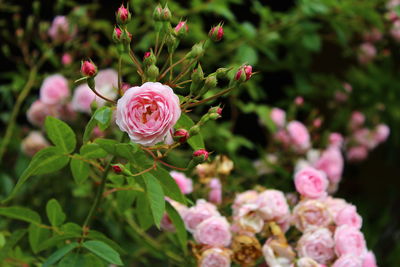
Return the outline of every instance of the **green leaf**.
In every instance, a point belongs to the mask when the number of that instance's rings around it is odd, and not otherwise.
[[[50,147],[43,149],[36,153],[29,165],[22,174],[18,181],[16,185],[8,197],[2,201],[2,203],[6,202],[13,198],[16,193],[18,192],[21,187],[31,176],[45,174],[49,173],[54,172],[62,168],[68,164],[69,160],[68,156],[64,155],[63,151],[56,147]]]
[[[95,143],[99,145],[99,146],[110,154],[115,154],[115,145],[119,143],[115,140],[109,139],[98,138],[93,142]]]
[[[153,225],[154,220],[149,206],[149,202],[147,198],[146,194],[139,193],[137,197],[136,204],[136,208],[135,210],[137,219],[141,228],[145,231]]]
[[[77,234],[68,234],[59,235],[49,238],[37,246],[37,253],[57,245],[60,244],[64,244],[65,242],[65,240],[72,239],[80,238],[81,237],[81,233]]]
[[[187,232],[183,221],[180,215],[179,214],[171,204],[167,201],[166,204],[166,213],[167,211],[169,217],[174,225],[176,229],[177,235],[180,243],[185,254],[187,253]]]
[[[119,253],[122,254],[126,254],[126,251],[117,243],[112,240],[102,233],[94,230],[90,230],[88,235],[86,236],[90,239],[101,241],[105,243],[115,250]]]
[[[171,176],[168,171],[159,166],[158,166],[156,170],[152,170],[151,173],[158,179],[162,186],[166,196],[170,197],[170,198],[179,202],[183,204],[186,204],[186,198],[185,198],[176,182]]]
[[[194,123],[190,117],[185,114],[182,113],[180,117],[175,126],[176,129],[183,128],[187,130],[189,130],[194,124]],[[205,147],[202,135],[200,133],[196,135],[192,137],[191,137],[187,140],[188,144],[195,150],[200,149]]]
[[[86,241],[81,245],[99,257],[103,259],[112,264],[121,265],[123,265],[122,261],[121,261],[119,253],[106,244],[100,241]]]
[[[101,130],[103,131],[108,128],[112,118],[112,110],[110,107],[104,106],[96,111],[94,115],[94,119],[95,118],[100,129]]]
[[[3,262],[6,257],[8,256],[12,249],[26,233],[27,231],[26,229],[23,229],[13,232],[11,236],[7,238],[7,242],[6,242],[5,246],[0,249],[0,262]]]
[[[60,225],[65,221],[66,217],[65,213],[63,211],[61,206],[57,200],[56,199],[52,199],[50,200],[49,200],[46,206],[46,212],[49,220],[52,226],[58,226]]]
[[[41,223],[41,219],[39,214],[36,212],[30,209],[22,207],[14,206],[10,207],[0,207],[0,215],[8,217],[14,219],[25,221],[30,223],[39,224]]]
[[[116,144],[115,147],[115,153],[116,155],[127,159],[130,161],[135,161],[135,153],[139,151],[139,149],[138,145],[130,142],[128,143]]]
[[[107,156],[107,152],[103,149],[97,144],[93,143],[89,144],[87,144],[82,146],[80,149],[80,153],[84,158],[89,159],[94,159],[103,158]]]
[[[237,50],[236,55],[235,57],[237,62],[242,62],[247,63],[251,65],[255,65],[257,63],[258,59],[258,54],[256,50],[252,47],[248,45],[241,45]]]
[[[72,158],[70,164],[72,174],[74,179],[77,184],[81,184],[88,178],[90,169],[89,163],[86,162],[76,158]]]
[[[48,239],[51,233],[49,229],[42,228],[38,226],[35,224],[30,224],[29,229],[29,242],[32,250],[35,254],[38,253],[38,248],[41,243]]]
[[[118,210],[121,214],[130,207],[131,207],[137,195],[137,192],[135,191],[130,190],[128,191],[118,191],[116,194],[117,208]]]
[[[55,252],[43,263],[42,267],[47,267],[57,262],[67,254],[75,248],[79,246],[79,243],[75,242],[74,242],[62,247]]]
[[[52,141],[54,145],[62,149],[66,153],[71,153],[75,149],[76,143],[76,138],[75,134],[71,128],[64,122],[51,116],[47,116],[45,123],[45,127],[48,137]]]
[[[165,206],[164,193],[159,181],[151,174],[148,172],[141,175],[141,176],[144,182],[146,189],[146,196],[149,202],[150,209],[153,216],[154,222],[157,227],[160,228],[160,223],[165,211]]]
[[[77,266],[82,267],[89,266],[88,264],[87,266],[85,255],[76,253],[70,253],[63,258],[57,266],[58,267],[72,267],[74,266],[79,267]]]

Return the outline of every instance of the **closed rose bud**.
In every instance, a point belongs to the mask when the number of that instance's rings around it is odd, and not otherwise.
[[[72,62],[72,57],[69,53],[65,53],[62,55],[62,59],[61,60],[63,65],[70,65]]]
[[[202,43],[198,43],[194,45],[193,46],[191,50],[187,55],[186,57],[189,59],[193,59],[202,56],[204,54],[204,50],[203,45]]]
[[[118,43],[119,41],[120,43],[121,37],[122,32],[120,28],[116,27],[114,29],[112,39],[113,37],[114,42]]]
[[[144,55],[143,62],[145,66],[149,66],[155,64],[156,62],[156,57],[152,51],[148,52],[147,51]]]
[[[175,140],[181,143],[187,142],[186,141],[189,137],[190,136],[188,131],[185,129],[180,129],[176,130],[173,136]]]
[[[122,168],[121,167],[117,165],[113,165],[112,167],[115,173],[121,173],[122,172]]]
[[[198,150],[197,150],[193,153],[193,157],[197,159],[198,159],[203,162],[207,160],[209,155],[209,151],[208,153],[205,149],[200,149]]]
[[[246,77],[246,81],[250,79],[253,73],[252,72],[252,66],[248,65],[247,64],[244,68],[244,70]]]
[[[221,40],[223,38],[224,32],[223,28],[221,24],[218,25],[212,28],[209,32],[209,36],[213,41],[217,42]]]
[[[161,19],[162,12],[163,10],[161,5],[159,3],[154,10],[153,13],[153,19],[156,21],[160,21]]]
[[[128,23],[131,18],[131,15],[128,9],[124,7],[123,3],[118,9],[116,13],[116,19],[118,24],[124,24]]]
[[[180,21],[174,29],[175,34],[178,36],[184,36],[189,30],[188,26],[186,21]]]
[[[159,74],[159,69],[156,65],[152,65],[148,67],[146,71],[146,75],[147,75],[149,81],[156,81],[157,78]]]
[[[170,21],[172,16],[171,12],[168,7],[167,4],[162,10],[160,18],[161,21]]]
[[[82,75],[86,76],[91,77],[95,76],[97,72],[97,66],[91,61],[83,61],[81,65],[81,71]]]
[[[298,95],[295,99],[295,101],[294,101],[297,106],[301,106],[304,102],[304,101],[303,97],[299,96]]]
[[[244,65],[240,67],[236,74],[234,78],[236,81],[243,82],[249,80],[252,75],[252,66],[248,65]]]
[[[200,132],[200,128],[199,125],[196,125],[192,126],[189,130],[189,135],[192,136],[196,135]]]

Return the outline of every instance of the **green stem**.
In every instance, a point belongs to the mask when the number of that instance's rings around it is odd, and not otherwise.
[[[170,70],[170,74],[169,81],[172,81],[173,69],[173,53],[171,52],[169,56]]]
[[[1,162],[4,154],[9,143],[11,139],[16,120],[22,104],[30,92],[34,84],[34,82],[36,78],[38,67],[33,67],[30,71],[29,75],[28,80],[18,97],[12,111],[10,120],[9,121],[5,134],[0,146],[0,162]]]
[[[187,105],[185,108],[189,108],[200,105],[204,103],[219,97],[220,96],[221,96],[231,91],[234,87],[230,87],[232,88],[228,88],[222,91],[211,97],[198,101],[198,102]]]

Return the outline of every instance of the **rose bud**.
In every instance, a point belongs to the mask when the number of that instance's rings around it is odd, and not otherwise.
[[[97,66],[91,61],[89,61],[85,60],[87,61],[82,61],[81,68],[81,72],[83,76],[92,77],[96,75],[97,71]]]
[[[162,12],[163,10],[160,4],[158,4],[154,10],[153,15],[153,19],[156,21],[160,21],[161,19]]]
[[[146,73],[147,76],[149,81],[156,81],[159,74],[159,69],[156,65],[152,64],[154,65],[151,65],[147,68]]]
[[[198,43],[194,45],[193,46],[190,52],[186,55],[187,59],[193,59],[199,57],[200,57],[204,54],[204,50],[203,45],[202,43]]]
[[[241,82],[243,82],[249,80],[252,75],[252,66],[248,65],[244,65],[240,67],[235,76],[235,80]]]
[[[304,102],[304,101],[303,97],[299,96],[297,96],[294,101],[297,106],[301,106]]]
[[[147,66],[154,65],[156,62],[156,57],[153,52],[154,51],[149,51],[144,54],[143,62],[145,66]]]
[[[189,29],[186,21],[180,21],[174,29],[174,33],[178,36],[180,37],[186,35],[184,34],[188,33]]]
[[[189,136],[193,136],[198,134],[200,132],[200,128],[199,125],[195,124],[197,125],[192,126],[189,130]]]
[[[116,174],[123,174],[128,176],[132,176],[133,175],[124,165],[117,163],[119,164],[115,164],[111,165],[113,170]]]
[[[121,173],[122,172],[122,168],[121,167],[117,165],[113,165],[112,167],[115,173]]]
[[[126,29],[124,30],[123,30],[121,35],[121,39],[124,43],[125,44],[129,44],[131,42],[132,38],[132,34]]]
[[[169,6],[165,5],[164,9],[163,9],[160,17],[161,21],[170,21],[170,20],[172,16],[171,12],[168,7]]]
[[[72,62],[72,56],[68,53],[64,53],[62,56],[61,60],[62,64],[66,66],[66,65],[70,65]]]
[[[223,38],[224,32],[223,28],[221,24],[218,25],[214,27],[209,31],[209,35],[210,39],[216,42],[220,41]]]
[[[179,129],[175,131],[174,136],[173,134],[174,140],[175,140],[181,143],[187,142],[185,141],[190,137],[189,132],[185,129]]]
[[[131,18],[131,15],[128,9],[124,7],[123,3],[118,9],[116,13],[116,19],[118,24],[122,24],[123,25],[129,22]]]
[[[113,37],[114,42],[118,43],[119,41],[120,43],[122,31],[119,27],[115,27],[114,29],[112,39]]]
[[[193,157],[197,160],[201,162],[203,162],[207,160],[209,155],[209,151],[208,153],[205,149],[198,149],[200,150],[196,150],[193,154]]]

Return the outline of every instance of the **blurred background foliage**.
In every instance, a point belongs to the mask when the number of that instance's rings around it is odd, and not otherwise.
[[[331,130],[345,133],[349,115],[354,109],[366,113],[367,121],[371,125],[380,120],[390,125],[391,135],[388,142],[371,153],[367,160],[359,164],[347,164],[338,195],[355,204],[364,220],[363,228],[369,248],[376,253],[380,266],[397,266],[400,261],[399,166],[400,122],[399,43],[389,36],[391,24],[386,18],[386,1],[326,0],[270,1],[214,0],[168,1],[168,5],[175,18],[174,25],[181,18],[188,21],[189,33],[181,43],[182,55],[196,42],[206,39],[209,28],[223,20],[225,33],[224,41],[210,45],[202,61],[204,72],[209,73],[220,67],[236,67],[245,62],[252,65],[257,74],[241,88],[225,99],[214,101],[224,105],[223,119],[207,124],[202,131],[208,150],[227,155],[235,161],[236,175],[224,190],[228,196],[258,184],[277,187],[282,190],[292,190],[291,168],[270,175],[258,176],[252,162],[263,156],[269,143],[270,130],[258,122],[262,121],[268,125],[268,112],[271,107],[279,107],[288,111],[289,116],[309,123],[317,116],[323,117],[323,125],[318,134],[322,136]],[[28,80],[32,80],[32,88],[21,105],[10,143],[1,163],[0,176],[0,190],[2,197],[8,194],[16,180],[30,161],[20,151],[20,143],[31,127],[24,113],[37,96],[41,82],[46,75],[58,72],[68,77],[71,83],[79,77],[80,59],[90,58],[101,68],[117,66],[117,52],[112,43],[114,12],[121,3],[117,1],[71,1],[67,0],[49,1],[0,1],[1,54],[0,93],[0,119],[1,139],[12,115],[11,110]],[[19,205],[28,205],[38,211],[44,211],[44,202],[53,197],[57,198],[72,221],[80,222],[90,205],[81,205],[83,199],[89,199],[92,189],[90,185],[75,186],[69,173],[61,173],[39,180],[31,180],[23,193],[13,201]],[[113,206],[105,208],[105,219],[95,227],[103,230],[122,247],[129,247],[130,258],[140,259],[136,266],[166,261],[162,245],[143,242],[141,234],[122,224],[115,215],[124,211],[112,212]],[[128,2],[133,14],[129,29],[133,36],[133,49],[140,56],[154,44],[152,12],[158,1],[148,0],[133,0]],[[56,45],[46,40],[45,31],[55,15],[67,15],[80,33],[71,41]],[[359,45],[364,42],[364,35],[375,28],[382,32],[384,38],[376,43],[377,55],[368,65],[358,63]],[[128,57],[124,59],[123,80],[134,85],[140,82]],[[343,82],[351,83],[353,91],[345,103],[334,101],[336,91],[341,90]],[[190,156],[189,151],[180,150],[171,154],[169,161],[179,166]],[[74,59],[72,64],[63,67],[60,58],[64,52],[70,53]],[[2,218],[0,222],[0,231],[18,229],[18,223],[12,225]],[[306,103],[300,108],[296,108],[293,102],[296,96],[302,96]],[[22,261],[34,256],[27,251],[15,251]],[[195,115],[201,116],[209,107],[195,109]],[[78,127],[83,127],[84,122],[76,122]],[[160,238],[174,238],[168,235]]]

